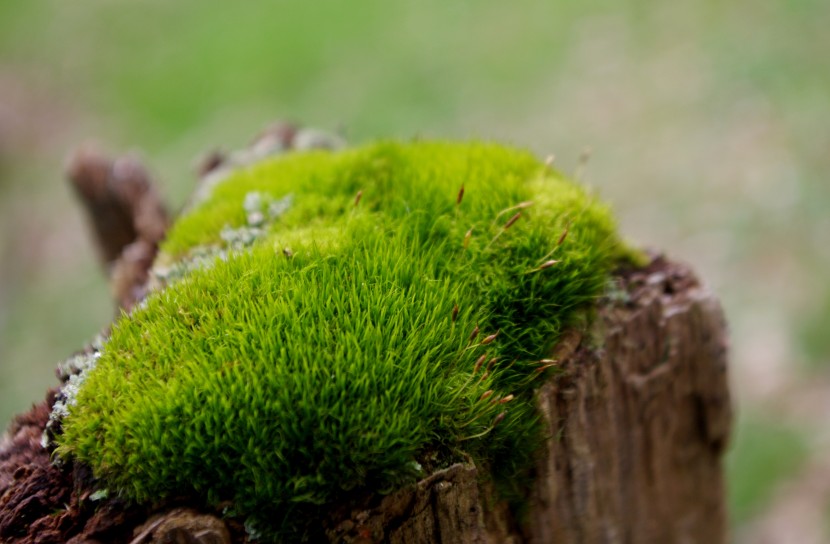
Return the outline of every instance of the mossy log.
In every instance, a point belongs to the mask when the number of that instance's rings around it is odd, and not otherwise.
[[[657,257],[642,270],[619,272],[624,300],[603,300],[599,318],[590,336],[573,335],[559,346],[566,372],[542,386],[536,395],[548,438],[538,457],[534,482],[528,487],[529,507],[518,519],[501,505],[475,466],[459,464],[434,474],[414,487],[384,498],[375,507],[351,512],[328,531],[332,542],[364,542],[355,535],[367,536],[366,542],[422,543],[441,542],[512,543],[569,543],[620,542],[643,543],[724,542],[728,539],[722,459],[730,432],[731,414],[727,381],[725,324],[717,299],[699,283],[690,269]]]
[[[340,505],[319,513],[317,538],[346,543],[389,542],[725,542],[727,535],[722,459],[729,437],[731,414],[726,372],[726,328],[717,299],[699,283],[690,269],[654,255],[646,266],[620,268],[613,273],[615,288],[597,302],[596,317],[588,331],[569,330],[562,336],[552,357],[560,367],[535,393],[545,438],[524,489],[525,503],[519,509],[504,502],[487,470],[476,466],[473,460],[438,469],[415,484],[388,495],[365,495],[344,499]],[[50,452],[41,445],[56,394],[50,391],[45,402],[15,419],[0,444],[0,542],[38,543],[65,542],[163,543],[170,542],[226,543],[249,542],[251,531],[243,522],[185,496],[136,505],[114,496],[101,495],[87,467],[71,462],[55,466]],[[87,162],[106,164],[106,159],[85,151],[70,166],[71,177],[92,216],[118,305],[128,310],[145,295],[149,269],[167,223],[166,213],[145,174],[119,177],[117,168],[89,169]],[[247,153],[255,155],[263,149],[300,147],[303,132],[280,125],[262,135]],[[123,229],[98,228],[102,220],[115,214],[122,219]],[[223,163],[214,155],[202,170],[207,177]],[[95,170],[108,181],[93,184],[84,173]],[[107,194],[89,192],[90,187],[106,190]]]

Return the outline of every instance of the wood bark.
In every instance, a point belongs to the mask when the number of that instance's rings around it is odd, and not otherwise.
[[[617,271],[613,293],[599,302],[593,326],[587,333],[567,332],[554,355],[563,370],[539,389],[536,396],[546,439],[537,456],[533,481],[526,490],[527,508],[518,516],[497,495],[485,474],[472,464],[456,464],[398,492],[361,501],[361,507],[337,508],[318,522],[331,542],[356,543],[716,543],[727,541],[723,457],[730,433],[731,412],[727,378],[726,325],[717,299],[701,285],[689,268],[657,256],[643,269]],[[55,466],[40,441],[56,396],[53,389],[45,401],[14,420],[0,443],[0,543],[232,543],[248,541],[242,523],[201,510],[185,499],[154,506],[127,505],[116,497],[97,500],[90,496],[90,476],[83,467]],[[71,178],[85,202],[111,274],[117,304],[127,309],[141,298],[150,262],[169,220],[144,170],[137,165],[119,177],[106,159],[86,153],[72,162]],[[289,148],[297,132],[281,126],[267,133],[271,147]],[[214,160],[203,169],[206,175],[221,166],[222,160]],[[115,218],[122,227],[114,232],[104,224]],[[146,248],[136,259],[134,247]]]

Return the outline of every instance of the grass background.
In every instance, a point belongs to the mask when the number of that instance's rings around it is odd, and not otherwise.
[[[674,257],[692,262],[723,300],[734,337],[732,378],[739,427],[729,465],[736,541],[773,538],[783,518],[790,537],[826,530],[830,499],[830,469],[818,461],[830,441],[830,281],[830,184],[825,180],[830,167],[830,6],[822,0],[698,1],[497,1],[343,2],[253,1],[240,3],[85,0],[5,0],[0,3],[0,420],[40,399],[56,362],[89,339],[112,315],[106,284],[99,273],[79,210],[61,177],[62,159],[74,145],[93,137],[115,151],[139,149],[156,173],[170,202],[178,206],[193,187],[192,160],[207,148],[240,146],[269,119],[289,118],[325,128],[341,128],[352,142],[384,137],[490,138],[525,146],[542,155],[555,153],[560,167],[571,172],[586,145],[594,150],[585,178],[617,209],[625,234],[642,244],[664,248]],[[809,482],[825,482],[815,506],[819,522],[785,515],[792,500]]]

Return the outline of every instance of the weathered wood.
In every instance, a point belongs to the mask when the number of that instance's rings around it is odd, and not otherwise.
[[[630,304],[604,307],[596,349],[586,341],[567,362],[567,377],[545,385],[538,394],[550,436],[547,447],[533,495],[534,505],[528,527],[529,542],[719,542],[726,539],[726,526],[722,458],[729,434],[731,416],[726,375],[726,348],[725,327],[720,307],[712,295],[698,285],[689,271],[667,262],[654,273],[635,275]]]

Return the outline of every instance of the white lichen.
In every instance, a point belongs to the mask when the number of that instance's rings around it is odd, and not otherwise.
[[[293,195],[289,194],[279,199],[275,199],[266,193],[262,193],[258,191],[251,191],[244,196],[243,207],[246,213],[247,227],[259,228],[265,225],[266,221],[270,222],[282,216],[291,206],[293,202]]]
[[[265,221],[265,216],[263,212],[263,195],[257,191],[253,191],[246,194],[243,203],[243,207],[246,213],[246,217],[248,225],[254,227],[260,227]]]
[[[256,241],[264,236],[265,232],[262,228],[251,226],[246,226],[235,228],[225,226],[220,233],[220,237],[231,250],[243,250],[253,245]]]
[[[294,198],[293,193],[277,199],[266,193],[253,191],[246,194],[242,205],[246,214],[247,224],[236,228],[226,225],[220,233],[220,237],[225,244],[225,247],[217,245],[197,246],[190,249],[187,257],[168,265],[156,264],[151,271],[151,290],[155,291],[172,284],[196,270],[209,269],[217,262],[227,260],[232,253],[247,250],[266,235],[268,225],[282,216],[291,208]],[[292,252],[286,247],[286,256]]]
[[[52,446],[55,433],[62,420],[70,414],[72,406],[76,405],[78,392],[92,369],[94,369],[101,354],[103,339],[99,337],[91,344],[90,351],[78,354],[58,364],[58,375],[65,380],[57,396],[41,439],[41,445],[45,448]]]
[[[289,210],[293,203],[294,195],[290,193],[282,198],[271,201],[268,203],[267,208],[268,216],[272,221],[277,219],[283,215]]]
[[[96,502],[107,499],[109,496],[109,490],[105,488],[98,490],[94,492],[88,497],[90,501]]]

